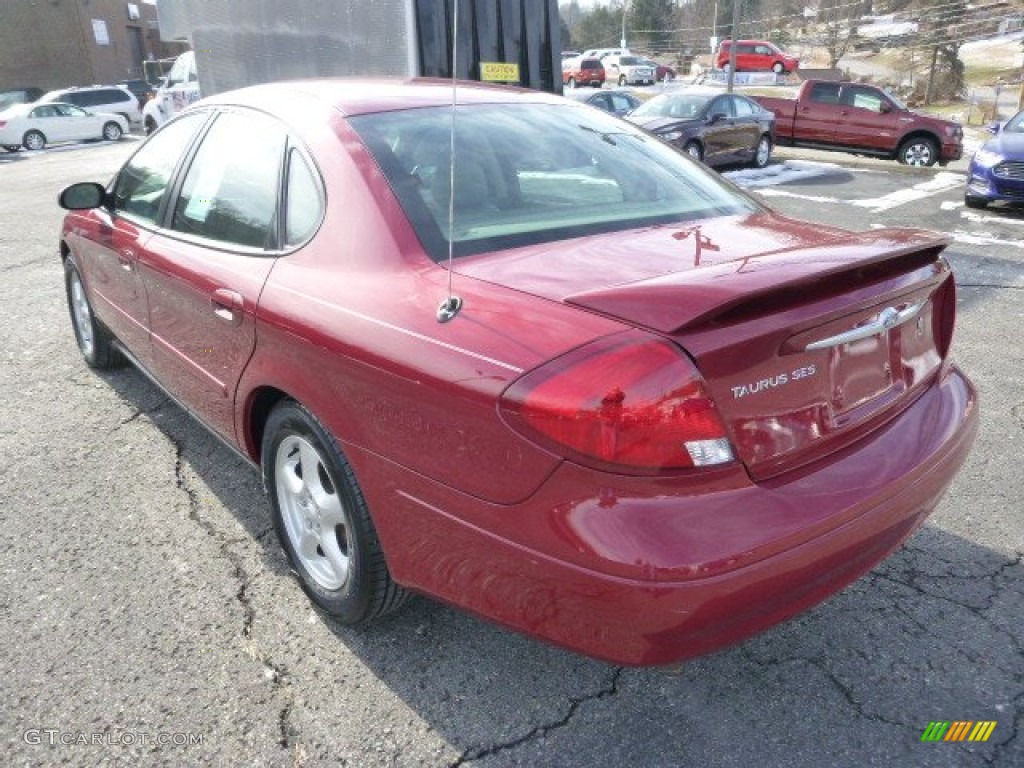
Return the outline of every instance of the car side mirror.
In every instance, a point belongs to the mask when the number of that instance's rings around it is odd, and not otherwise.
[[[893,106],[886,102],[881,102],[879,106],[879,111],[881,114],[885,114],[889,113],[893,111]]]
[[[1001,123],[997,122],[989,123],[985,128],[986,131],[994,135],[998,134],[1001,130]]]
[[[62,190],[59,195],[58,202],[61,207],[67,210],[87,210],[102,207],[106,200],[106,190],[102,185],[94,182],[79,182],[71,185]]]
[[[714,124],[718,122],[722,121],[726,119],[726,115],[723,113],[712,113],[708,119],[708,124]]]

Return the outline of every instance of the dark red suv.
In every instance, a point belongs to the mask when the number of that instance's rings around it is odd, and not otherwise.
[[[562,76],[563,84],[573,88],[579,85],[588,85],[598,88],[603,86],[605,79],[605,72],[602,62],[596,58],[580,58],[563,61],[563,69]]]

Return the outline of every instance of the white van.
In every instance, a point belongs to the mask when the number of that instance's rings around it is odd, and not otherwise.
[[[154,97],[147,102],[143,110],[143,123],[147,134],[151,133],[173,116],[201,97],[196,67],[194,52],[189,51],[178,57],[164,79],[163,83],[156,91]]]

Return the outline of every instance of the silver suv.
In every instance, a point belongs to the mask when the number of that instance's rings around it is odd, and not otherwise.
[[[70,103],[92,113],[108,113],[121,115],[130,123],[139,123],[143,119],[136,96],[125,87],[117,86],[83,86],[51,91],[41,97],[40,102],[53,102]]]
[[[605,70],[606,82],[622,85],[647,84],[653,84],[655,80],[655,69],[648,65],[641,63],[640,58],[634,55],[623,54],[606,56],[602,60]]]

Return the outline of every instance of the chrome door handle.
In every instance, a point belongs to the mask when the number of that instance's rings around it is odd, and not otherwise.
[[[916,316],[925,307],[925,301],[909,306],[902,310],[898,310],[894,307],[889,307],[881,311],[875,320],[863,326],[809,344],[805,347],[805,351],[812,351],[840,346],[855,341],[877,335],[900,325]]]

